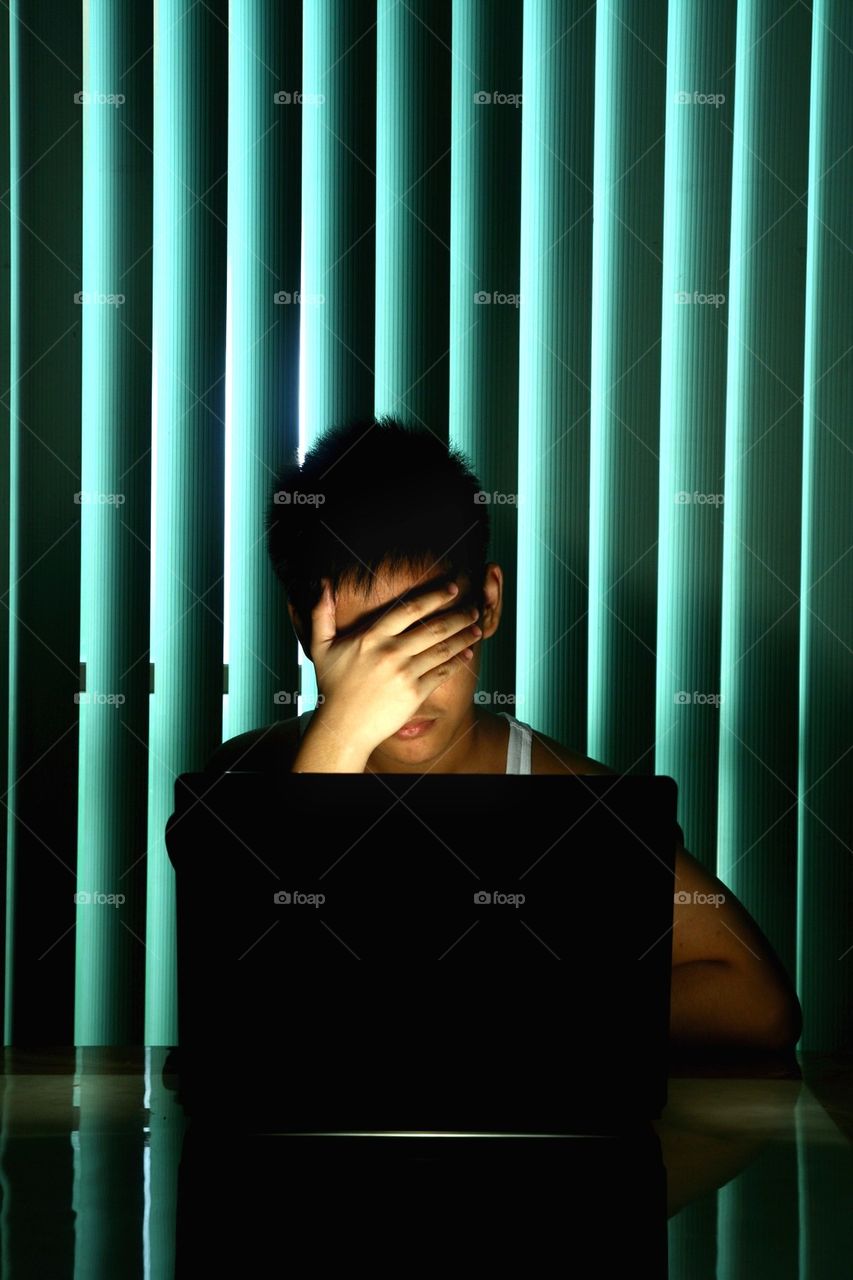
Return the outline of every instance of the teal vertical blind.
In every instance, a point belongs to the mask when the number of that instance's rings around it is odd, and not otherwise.
[[[475,0],[454,6],[452,32],[450,286],[449,383],[449,435],[452,442],[474,458],[493,486],[480,494],[489,504],[492,540],[490,557],[504,569],[504,623],[481,655],[477,698],[495,711],[510,709],[525,720],[525,706],[517,704],[514,689],[518,519],[517,515],[520,222],[521,106],[523,14],[520,0]]]
[[[79,705],[79,783],[77,892],[122,894],[124,902],[108,911],[95,901],[81,903],[76,922],[74,1043],[136,1042],[143,1032],[142,999],[145,990],[146,836],[139,815],[148,795],[149,603],[151,497],[151,63],[145,55],[151,44],[152,23],[144,8],[124,9],[108,0],[94,0],[88,9],[84,76],[91,103],[82,104],[83,144],[82,467],[81,488],[87,499],[80,507],[81,565],[81,662],[85,664],[86,686]],[[126,100],[118,106],[108,101],[120,94]]]
[[[155,683],[150,703],[146,947],[145,1034],[147,1043],[174,1042],[176,1021],[175,924],[174,877],[162,839],[157,839],[174,805],[174,778],[195,761],[200,765],[222,731],[225,389],[228,69],[227,4],[194,5],[183,0],[158,0],[155,10],[153,81],[154,100],[152,294],[152,449],[151,653]]]
[[[516,688],[520,717],[553,737],[585,748],[587,703],[590,426],[590,324],[593,287],[592,260],[593,123],[595,118],[595,9],[578,2],[562,6],[541,0],[524,3],[521,173],[518,434],[518,548]]]
[[[565,0],[310,0],[286,5],[157,0],[151,11],[91,0],[79,11],[15,0],[8,12],[8,154],[1,150],[5,244],[2,414],[8,414],[8,520],[0,522],[8,705],[4,1030],[6,1040],[176,1043],[174,879],[162,836],[178,773],[200,768],[221,738],[292,715],[317,697],[264,549],[262,515],[279,462],[331,424],[378,411],[424,427],[466,450],[492,504],[493,556],[507,574],[503,626],[482,664],[480,691],[547,733],[622,770],[675,776],[687,846],[744,900],[796,979],[805,1010],[804,1048],[849,1045],[853,951],[850,760],[853,542],[851,403],[851,10],[845,1],[689,0],[676,4]],[[696,1219],[703,1238],[726,1225],[711,1214]],[[698,1246],[685,1236],[676,1247],[686,1266]],[[114,899],[74,902],[75,890]]]
[[[302,285],[304,300],[300,307],[301,359],[299,434],[303,453],[327,425],[352,419],[371,418],[374,396],[374,337],[376,186],[376,121],[373,108],[364,109],[365,99],[372,104],[372,87],[376,82],[376,0],[353,0],[344,6],[337,0],[318,0],[304,10],[304,75],[302,219]],[[301,664],[300,699],[296,707],[285,700],[286,715],[315,705],[318,692],[313,667],[306,661]],[[281,693],[291,696],[289,686]]]
[[[225,593],[225,655],[228,678],[223,736],[232,736],[275,718],[278,695],[297,690],[298,672],[290,625],[275,578],[270,575],[263,525],[266,503],[281,448],[298,446],[301,133],[300,95],[302,51],[300,9],[269,3],[232,6],[228,59],[228,167],[221,180],[227,186],[228,290],[225,393],[226,460],[224,589]]]

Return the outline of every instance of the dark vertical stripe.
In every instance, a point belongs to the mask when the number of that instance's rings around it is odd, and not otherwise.
[[[80,508],[74,497],[81,489],[80,410],[81,306],[74,300],[81,288],[83,111],[74,95],[82,89],[81,11],[75,6],[56,9],[22,0],[10,10],[11,126],[10,190],[3,196],[11,226],[10,549],[8,594],[2,597],[9,629],[9,790],[4,789],[9,822],[7,947],[6,1042],[68,1043],[73,1036],[78,759]]]
[[[815,0],[812,34],[811,101],[803,407],[804,452],[800,631],[798,819],[799,851],[799,914],[798,981],[804,1013],[804,1048],[839,1047],[853,1043],[853,734],[853,397],[851,393],[851,358],[853,354],[853,258],[851,254],[851,194],[853,190],[853,84],[850,73],[853,44],[853,8],[843,0]]]
[[[448,410],[450,163],[451,8],[449,0],[378,0],[377,43],[376,321],[375,412],[390,413],[427,428],[443,439],[448,439]]]

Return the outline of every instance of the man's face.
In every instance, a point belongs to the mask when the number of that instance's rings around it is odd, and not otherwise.
[[[500,610],[501,569],[497,566],[488,564],[484,588],[486,599],[477,622],[483,629],[483,636],[472,645],[474,656],[469,660],[454,660],[452,674],[427,695],[412,717],[436,717],[437,722],[427,735],[403,740],[393,735],[385,740],[378,749],[381,755],[403,762],[427,761],[441,752],[453,737],[461,723],[472,715],[472,706],[480,665],[481,642],[496,631]],[[435,566],[419,574],[411,571],[376,574],[369,595],[358,594],[348,586],[340,586],[336,599],[336,626],[338,634],[351,635],[366,629],[401,599],[417,597],[454,580],[460,591],[447,605],[441,605],[406,629],[414,629],[425,621],[476,606],[471,597],[471,584],[464,575],[452,580],[443,566]],[[289,604],[292,619],[301,642],[303,634],[293,610]]]

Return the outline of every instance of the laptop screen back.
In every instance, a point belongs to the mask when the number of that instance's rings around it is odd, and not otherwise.
[[[665,1101],[677,785],[667,777],[604,776],[297,774],[228,773],[214,781],[206,774],[181,775],[166,840],[177,883],[180,1045],[203,1098],[205,1051],[226,1041],[252,1062],[253,1100],[273,1112],[288,1131],[423,1130],[540,1132],[605,1131],[658,1113]]]

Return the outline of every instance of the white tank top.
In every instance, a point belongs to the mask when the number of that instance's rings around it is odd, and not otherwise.
[[[519,720],[508,712],[500,712],[499,714],[509,721],[510,730],[507,754],[506,774],[531,774],[532,738],[532,730],[531,726]],[[299,718],[298,735],[302,735],[313,713],[313,709],[303,713]]]

